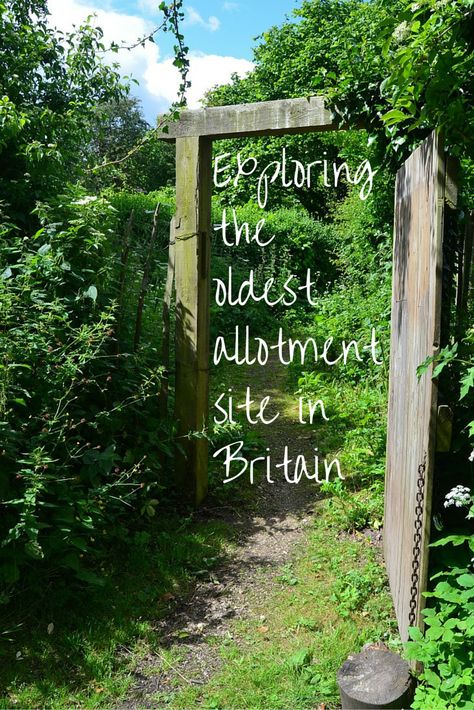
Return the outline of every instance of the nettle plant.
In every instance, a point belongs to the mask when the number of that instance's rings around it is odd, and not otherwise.
[[[459,532],[445,536],[431,544],[431,548],[440,548],[443,553],[443,569],[431,577],[432,590],[424,594],[431,604],[423,611],[426,628],[424,634],[417,628],[410,629],[410,638],[406,650],[407,657],[425,664],[412,708],[416,710],[427,708],[444,708],[451,710],[474,708],[474,535],[470,534],[469,523],[474,517],[474,496],[468,486],[457,485],[446,494],[444,504],[445,508],[455,508],[460,511]],[[474,364],[463,356],[457,343],[443,349],[437,357],[428,359],[420,366],[419,373],[425,371],[431,361],[437,362],[432,376],[437,377],[446,366],[459,366],[461,384],[459,397],[462,402],[471,395],[474,388]],[[474,339],[474,329],[470,329],[462,345],[472,346]],[[470,421],[465,428],[471,440],[474,433],[474,422]],[[469,458],[474,461],[474,450]]]
[[[406,648],[406,657],[422,662],[424,667],[412,706],[413,710],[423,710],[427,708],[444,708],[451,710],[474,708],[474,575],[472,571],[474,560],[474,536],[465,534],[448,535],[430,546],[447,548],[449,562],[445,568],[430,579],[435,585],[433,590],[424,594],[432,603],[423,613],[427,628],[424,634],[417,628],[410,628],[410,640]],[[469,488],[458,486],[448,493],[445,500],[445,507],[455,506],[468,511],[466,517],[472,519],[474,515],[474,499]]]
[[[46,570],[68,567],[82,581],[99,582],[88,563],[95,555],[104,536],[129,524],[129,510],[153,514],[160,488],[156,476],[161,462],[152,460],[156,452],[170,456],[169,437],[155,415],[161,375],[160,366],[147,366],[138,355],[117,352],[116,258],[110,246],[110,233],[115,226],[116,211],[107,200],[72,190],[53,206],[41,205],[37,211],[42,227],[29,238],[5,221],[1,226],[0,261],[0,502],[2,513],[0,525],[0,601],[8,601],[9,591],[28,567],[41,565]]]

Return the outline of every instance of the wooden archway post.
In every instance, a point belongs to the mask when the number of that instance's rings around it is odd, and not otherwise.
[[[197,136],[176,138],[176,213],[174,221],[176,303],[176,386],[175,413],[178,427],[178,447],[176,459],[176,473],[178,486],[196,505],[203,499],[207,491],[208,443],[207,438],[195,435],[206,429],[208,421],[209,377],[209,346],[210,278],[209,274],[211,214],[211,176],[212,142],[210,138]]]
[[[176,383],[175,416],[178,428],[178,450],[176,460],[176,475],[179,488],[186,497],[196,504],[201,502],[207,491],[208,469],[208,440],[200,434],[208,426],[208,412],[210,344],[209,329],[210,285],[210,250],[212,171],[212,139],[302,133],[339,129],[334,116],[327,110],[322,97],[311,97],[183,111],[178,121],[169,124],[167,133],[159,137],[164,140],[176,141],[176,214],[174,220],[176,309]]]

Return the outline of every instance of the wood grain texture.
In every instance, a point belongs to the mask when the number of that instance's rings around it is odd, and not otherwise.
[[[440,339],[443,220],[445,184],[445,164],[439,135],[434,132],[410,157],[398,172],[396,182],[390,367],[384,534],[385,557],[395,609],[402,640],[407,640],[409,623],[418,467],[426,460],[421,549],[415,625],[422,626],[423,593],[426,589],[427,579],[433,471],[436,436],[437,402],[437,385],[432,379],[432,367],[418,380],[416,369],[427,357],[438,352]]]
[[[211,216],[211,142],[208,138],[187,137],[178,139],[176,143],[176,197],[177,211],[174,222],[175,248],[176,327],[176,387],[175,416],[178,423],[178,440],[180,448],[176,457],[176,473],[180,489],[198,505],[207,492],[208,442],[205,438],[188,438],[190,433],[202,431],[208,424],[209,364],[209,330],[210,284],[209,271]]]
[[[322,97],[289,99],[183,111],[177,121],[168,123],[168,133],[158,135],[161,140],[171,140],[183,137],[206,136],[212,138],[224,138],[301,133],[328,130],[337,130],[339,127],[334,116],[326,107]]]

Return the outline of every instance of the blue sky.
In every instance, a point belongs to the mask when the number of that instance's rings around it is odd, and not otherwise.
[[[213,85],[226,82],[233,71],[243,75],[252,69],[252,49],[255,37],[275,24],[279,24],[300,4],[295,0],[184,0],[185,19],[182,28],[186,43],[190,49],[191,70],[190,75],[192,86],[188,95],[190,107],[197,107],[204,92]],[[113,41],[131,44],[138,38],[147,34],[159,23],[160,15],[158,11],[159,0],[84,0],[49,0],[48,4],[51,14],[51,23],[63,30],[69,30],[93,13],[97,16],[95,21],[103,30],[106,44]],[[166,110],[175,98],[179,79],[176,69],[172,65],[172,35],[160,34],[156,38],[156,44],[147,43],[145,48],[139,48],[131,52],[121,51],[118,56],[123,75],[132,75],[141,85],[132,92],[141,99],[145,116],[150,123],[154,123],[158,114]],[[117,61],[117,55],[111,55],[111,61]]]

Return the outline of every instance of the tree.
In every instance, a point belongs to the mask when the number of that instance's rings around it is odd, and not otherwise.
[[[151,128],[143,116],[139,100],[133,97],[125,97],[120,100],[101,105],[94,116],[91,129],[92,137],[89,147],[87,158],[89,165],[98,166],[109,163],[107,167],[93,170],[87,181],[95,189],[111,185],[129,189],[148,192],[169,184],[174,181],[175,168],[173,147],[158,140],[146,140]],[[144,141],[143,148],[136,149]]]
[[[118,100],[127,94],[127,89],[122,83],[116,67],[107,65],[103,60],[102,30],[85,24],[75,33],[61,33],[49,26],[47,5],[43,0],[0,0],[0,158],[4,167],[0,179],[0,199],[9,205],[8,212],[11,219],[25,225],[31,220],[30,213],[36,202],[58,192],[65,182],[77,178],[82,168],[82,146],[88,141],[92,118],[97,105]]]
[[[407,153],[435,127],[444,128],[451,151],[472,158],[473,130],[473,106],[472,75],[474,66],[473,43],[473,6],[471,0],[440,1],[384,0],[305,0],[294,13],[296,21],[291,19],[263,34],[254,52],[255,70],[248,78],[240,79],[233,77],[232,85],[212,91],[208,99],[213,104],[240,96],[242,101],[263,100],[319,94],[325,96],[329,105],[347,126],[365,126],[373,140],[379,140],[395,153]]]

